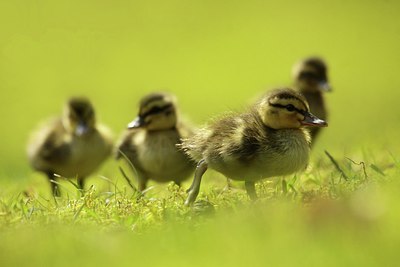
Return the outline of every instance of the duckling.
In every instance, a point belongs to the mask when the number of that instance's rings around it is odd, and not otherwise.
[[[140,100],[139,114],[136,119],[129,123],[126,131],[117,147],[117,159],[124,157],[131,162],[137,174],[138,182],[138,189],[143,192],[146,188],[149,179],[159,182],[164,182],[173,181],[179,185],[193,173],[196,164],[182,151],[176,145],[181,143],[181,139],[190,136],[192,133],[191,127],[178,120],[178,115],[175,97],[167,93],[151,93]]]
[[[303,60],[294,65],[293,70],[294,87],[301,93],[304,95],[309,104],[311,112],[321,119],[326,121],[328,113],[326,105],[324,99],[323,92],[328,92],[332,90],[328,82],[327,70],[328,70],[327,64],[325,63],[323,59],[316,57],[311,57]],[[310,128],[311,136],[313,140],[317,137],[320,132],[321,128],[317,127]]]
[[[52,182],[58,175],[67,178],[77,178],[78,185],[82,190],[84,187],[84,179],[96,170],[107,157],[111,154],[113,145],[110,131],[104,126],[100,125],[96,125],[95,112],[91,103],[87,98],[79,97],[73,97],[68,100],[64,108],[63,116],[49,120],[33,133],[28,143],[27,150],[28,158],[31,165],[35,170],[45,173],[50,181],[51,187],[54,196],[61,196],[56,184]]]
[[[251,199],[256,199],[255,182],[264,178],[291,174],[305,168],[308,162],[310,149],[310,140],[309,132],[303,127],[310,126],[325,127],[327,123],[310,113],[306,99],[300,93],[288,88],[273,90],[264,96],[244,113],[233,113],[216,120],[196,133],[193,137],[183,140],[182,149],[192,158],[198,162],[193,182],[189,189],[185,205],[189,205],[194,202],[198,194],[202,177],[207,168],[211,168],[234,180],[244,180],[247,193]]]

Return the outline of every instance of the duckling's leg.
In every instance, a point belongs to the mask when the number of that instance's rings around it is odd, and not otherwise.
[[[84,178],[82,177],[78,177],[77,181],[78,189],[81,193],[81,196],[85,195],[84,194]]]
[[[54,172],[47,172],[46,174],[49,180],[51,187],[53,196],[58,197],[60,197],[61,196],[58,186],[54,181],[55,181],[55,177],[53,173]]]
[[[195,172],[194,179],[189,189],[188,190],[188,196],[185,202],[185,206],[188,206],[192,204],[196,199],[199,192],[201,180],[203,175],[206,171],[208,167],[208,164],[203,160],[201,160],[198,164],[196,169]]]
[[[257,196],[255,186],[255,182],[253,181],[245,181],[245,186],[247,193],[249,196],[251,200],[256,200],[257,198]]]
[[[140,177],[139,175],[138,182],[138,189],[141,193],[142,192],[146,189],[147,185],[147,183],[148,179],[143,177]]]
[[[231,179],[227,178],[226,179],[227,184],[226,187],[227,189],[231,189],[232,188],[232,184]]]

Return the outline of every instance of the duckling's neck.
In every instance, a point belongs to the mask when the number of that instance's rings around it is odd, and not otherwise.
[[[322,92],[318,90],[316,91],[309,91],[305,90],[307,91],[300,91],[307,100],[308,101],[310,101],[309,98],[321,98],[322,100],[323,96]]]
[[[305,140],[308,144],[309,146],[311,143],[311,138],[309,130],[306,128],[293,128],[291,129],[284,129],[276,130],[277,134],[278,134],[282,137],[283,136],[285,136],[285,139],[289,140],[293,139],[298,141],[302,139],[303,140]]]
[[[322,94],[322,93],[320,89],[318,88],[307,86],[298,86],[298,91],[304,95],[307,94],[323,95]]]

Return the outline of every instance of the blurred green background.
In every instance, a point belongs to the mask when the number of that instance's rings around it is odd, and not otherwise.
[[[212,262],[217,266],[249,265],[254,266],[280,265],[293,266],[398,266],[399,230],[399,183],[381,183],[385,188],[374,191],[374,181],[385,178],[371,169],[369,163],[377,164],[390,174],[385,179],[398,180],[400,141],[400,21],[399,17],[400,1],[392,0],[349,1],[239,0],[222,1],[208,0],[188,1],[68,0],[1,0],[0,5],[0,104],[1,124],[0,137],[1,221],[0,262],[8,266],[35,265],[39,266],[84,264],[95,266],[112,264],[162,266],[204,266]],[[148,206],[139,209],[128,200],[112,199],[109,207],[103,200],[103,195],[92,201],[98,204],[76,211],[86,199],[63,199],[65,206],[52,202],[41,194],[34,199],[20,195],[32,177],[25,155],[25,145],[30,132],[43,119],[60,113],[65,99],[73,95],[85,95],[91,98],[96,108],[99,119],[111,128],[117,138],[130,120],[137,114],[137,104],[141,96],[155,90],[166,90],[177,94],[181,111],[196,124],[201,125],[210,118],[227,110],[244,108],[261,93],[276,86],[291,84],[291,68],[296,61],[310,55],[319,55],[326,59],[330,68],[329,75],[334,92],[325,95],[330,111],[329,126],[320,137],[314,150],[312,164],[326,158],[321,152],[326,149],[339,158],[351,157],[355,161],[365,160],[372,183],[365,189],[361,167],[355,164],[352,181],[334,180],[339,176],[328,161],[303,176],[314,179],[335,192],[343,203],[315,202],[309,212],[305,199],[286,200],[286,196],[269,199],[252,209],[250,203],[239,201],[243,193],[230,192],[232,209],[220,210],[217,215],[199,219],[186,210],[183,216],[154,219],[150,209],[164,212],[181,210],[183,199],[144,199]],[[147,220],[151,221],[153,232],[137,235],[134,226],[147,225]],[[45,178],[41,177],[40,181],[39,191],[50,193]],[[113,179],[116,166],[110,165],[105,175]],[[218,204],[229,206],[230,199],[220,199]],[[75,223],[75,217],[81,210],[82,222]],[[324,192],[317,191],[317,196],[322,198]],[[177,205],[173,209],[161,205]],[[213,179],[205,179],[206,186]]]
[[[87,95],[93,100],[100,120],[111,127],[117,137],[131,119],[136,115],[138,99],[149,91],[166,90],[177,94],[182,112],[197,124],[201,124],[211,117],[230,109],[241,109],[262,92],[273,87],[291,84],[291,67],[297,60],[310,55],[321,55],[329,64],[331,81],[334,91],[326,96],[331,112],[330,125],[318,142],[317,149],[348,151],[356,144],[368,144],[378,139],[388,146],[392,146],[391,139],[399,133],[400,109],[398,102],[400,95],[400,20],[398,16],[400,2],[396,1],[214,1],[210,0],[194,1],[175,0],[171,1],[65,1],[8,1],[0,1],[0,111],[2,115],[0,165],[7,176],[24,175],[28,170],[25,157],[25,145],[29,133],[41,120],[59,113],[66,98],[73,95]]]

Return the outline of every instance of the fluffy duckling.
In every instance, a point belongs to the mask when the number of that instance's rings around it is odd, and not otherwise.
[[[326,120],[327,118],[327,110],[323,94],[325,92],[331,91],[331,88],[328,82],[327,70],[328,68],[326,64],[323,59],[316,57],[311,57],[303,60],[294,65],[293,70],[294,87],[300,92],[304,95],[309,104],[311,112],[321,119]],[[313,127],[311,130],[311,136],[313,141],[319,133],[321,129],[317,127]]]
[[[101,125],[96,126],[95,113],[94,109],[91,103],[87,98],[73,97],[67,101],[62,116],[48,121],[33,133],[28,144],[27,151],[30,163],[35,170],[45,173],[50,181],[55,179],[57,175],[69,178],[77,178],[80,189],[84,189],[84,179],[97,169],[100,165],[111,153],[113,145],[111,135],[108,129]],[[54,196],[59,196],[60,193],[55,183],[50,182]]]
[[[327,123],[311,114],[306,99],[299,93],[291,89],[277,89],[268,93],[246,112],[226,115],[200,130],[192,138],[183,140],[182,148],[188,155],[198,162],[193,182],[188,191],[188,197],[184,205],[189,205],[194,202],[198,194],[202,177],[207,168],[211,168],[234,180],[244,180],[247,193],[251,199],[256,199],[255,182],[261,179],[276,176],[287,175],[305,168],[308,162],[310,149],[310,137],[308,131],[302,127],[311,126],[316,126],[320,127],[327,126]]]
[[[178,115],[175,98],[171,95],[166,93],[152,93],[142,98],[140,102],[139,113],[136,119],[129,123],[126,131],[120,143],[117,147],[117,159],[123,157],[129,160],[135,168],[138,177],[138,189],[141,191],[145,190],[149,179],[159,182],[164,182],[173,181],[179,185],[184,180],[188,178],[194,170],[195,164],[184,152],[177,148],[177,144],[181,144],[181,138],[185,138],[192,134],[191,128],[178,120]]]

